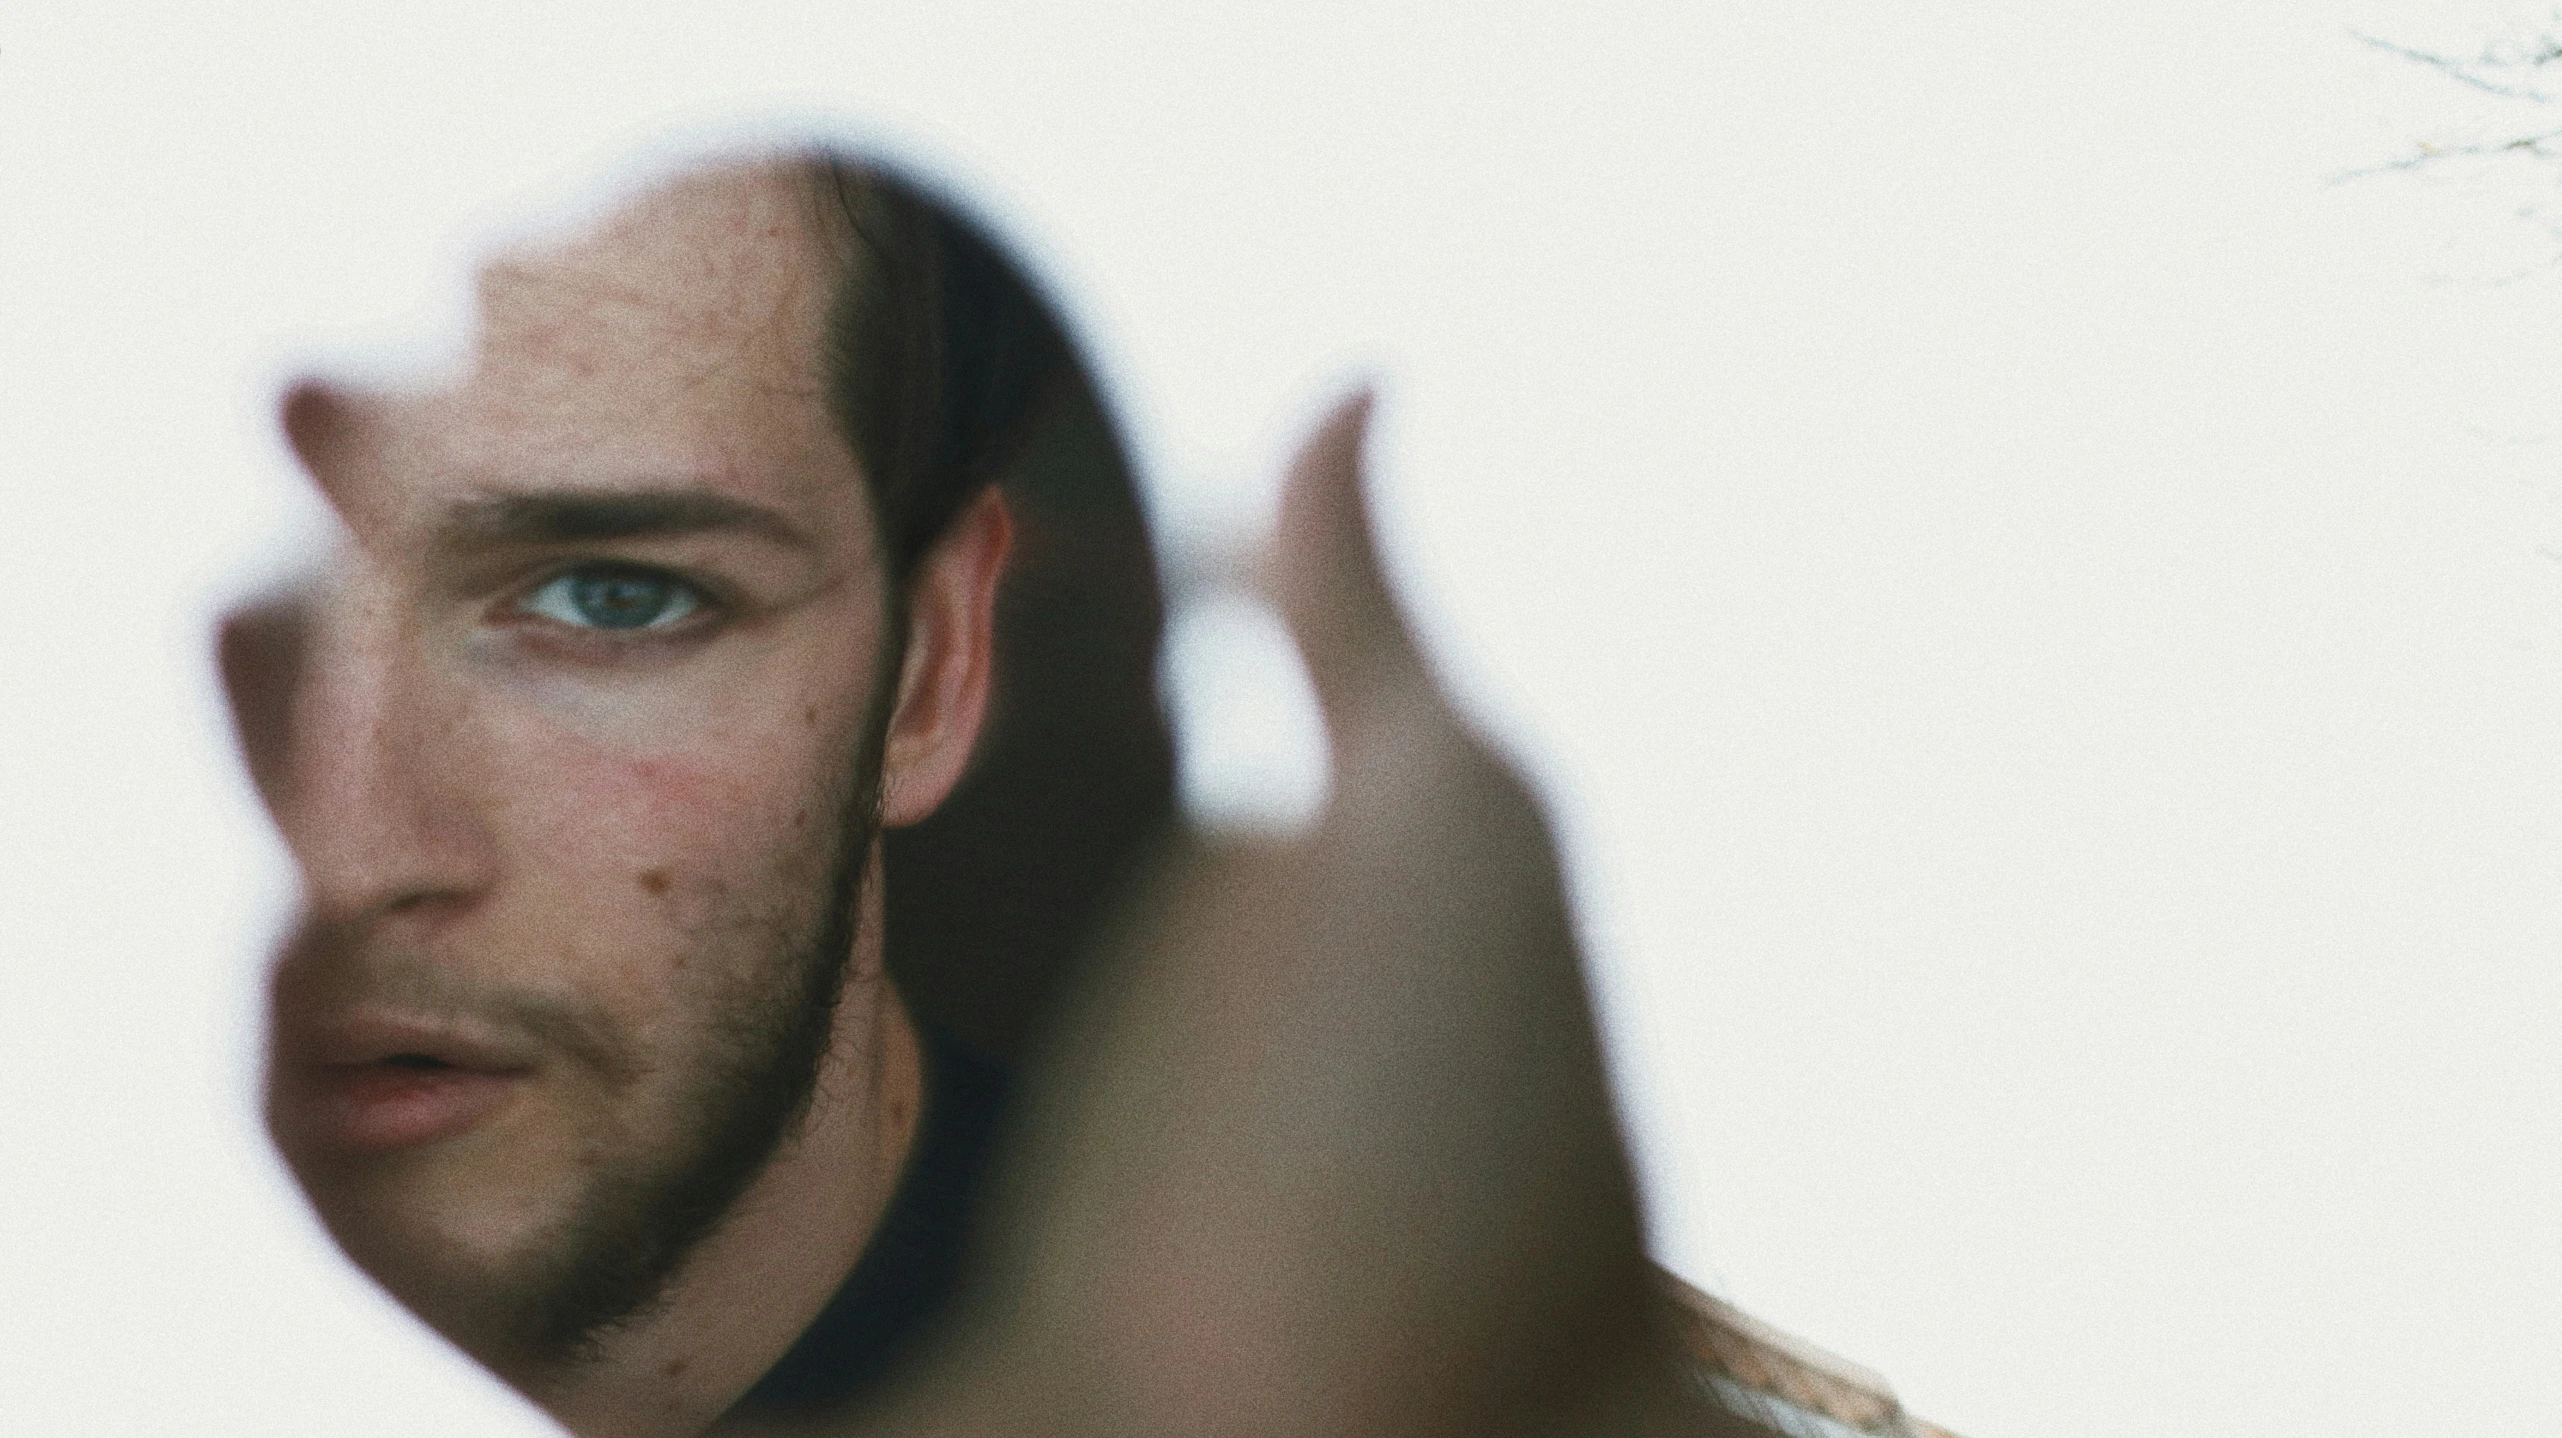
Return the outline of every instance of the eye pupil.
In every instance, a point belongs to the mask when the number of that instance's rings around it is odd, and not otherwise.
[[[667,579],[644,574],[606,572],[572,576],[569,598],[581,619],[602,628],[626,629],[645,626],[662,616],[674,600],[674,588]]]

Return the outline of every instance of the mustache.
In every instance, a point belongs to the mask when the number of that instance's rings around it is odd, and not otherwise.
[[[599,1006],[561,993],[491,981],[465,972],[425,947],[397,942],[305,914],[281,946],[271,972],[269,990],[271,1061],[289,1056],[297,1041],[356,1015],[383,1017],[545,1057],[563,1058],[615,1081],[631,1077],[642,1065]]]

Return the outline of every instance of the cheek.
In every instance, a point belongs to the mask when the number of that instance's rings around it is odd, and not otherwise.
[[[849,699],[768,687],[727,702],[692,694],[679,703],[645,693],[515,706],[492,716],[489,785],[503,896],[519,921],[552,932],[555,950],[579,954],[578,987],[607,982],[624,995],[653,990],[672,998],[719,979],[699,970],[756,961],[813,923],[836,857],[838,823],[853,764],[860,707]]]

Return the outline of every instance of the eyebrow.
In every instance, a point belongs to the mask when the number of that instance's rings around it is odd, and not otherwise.
[[[814,548],[813,538],[776,510],[699,488],[539,491],[466,501],[451,507],[439,528],[437,548],[458,549],[543,545],[727,531],[751,533],[795,548]]]

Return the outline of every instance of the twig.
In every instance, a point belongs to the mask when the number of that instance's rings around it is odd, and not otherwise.
[[[2538,68],[2562,55],[2562,42],[2547,40],[2545,49],[2528,60],[2465,62],[2437,53],[2415,49],[2352,29],[2351,34],[2361,42],[2402,59],[2429,66],[2470,87],[2498,97],[2540,104],[2554,104],[2557,98],[2552,92],[2498,83],[2483,76],[2483,68]]]

